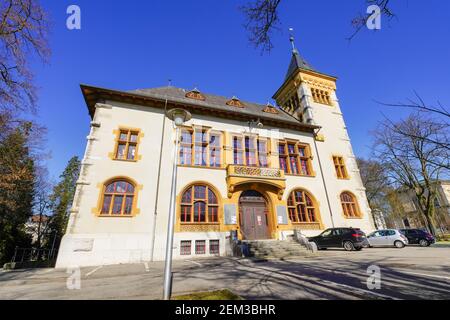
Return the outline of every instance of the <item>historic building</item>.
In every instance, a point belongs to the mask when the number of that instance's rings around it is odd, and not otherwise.
[[[173,161],[178,161],[175,238],[173,252],[174,258],[187,258],[230,254],[230,243],[236,237],[241,240],[283,240],[297,230],[308,236],[317,234],[329,227],[356,227],[368,232],[374,229],[370,211],[336,93],[336,78],[317,71],[302,58],[296,48],[283,83],[273,96],[277,106],[264,105],[243,101],[236,97],[225,97],[204,93],[197,89],[186,90],[172,86],[131,91],[120,91],[83,85],[81,87],[92,120],[80,176],[67,231],[60,248],[57,267],[128,263],[164,259],[167,231]],[[175,125],[165,115],[171,108],[182,108],[192,113],[192,118],[182,126],[177,160],[172,157],[175,146]]]
[[[427,229],[427,224],[424,215],[420,212],[417,198],[414,191],[404,188],[400,188],[390,197],[391,205],[394,209],[393,213],[389,217],[389,225],[394,228],[420,228]],[[431,183],[436,193],[436,197],[434,200],[434,207],[435,213],[433,217],[436,231],[443,234],[448,234],[450,230],[450,180],[438,180]]]

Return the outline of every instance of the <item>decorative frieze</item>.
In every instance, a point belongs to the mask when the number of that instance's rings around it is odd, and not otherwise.
[[[219,232],[220,230],[220,225],[216,224],[191,224],[183,225],[183,223],[180,227],[180,232]]]
[[[282,178],[282,174],[281,170],[278,169],[268,168],[248,167],[244,166],[234,166],[234,173],[235,175],[246,176],[268,177],[275,178]]]
[[[310,222],[312,223],[295,223],[294,226],[294,230],[321,230],[321,226],[320,222],[314,223]]]
[[[313,87],[320,89],[323,89],[332,91],[336,90],[336,85],[334,81],[329,80],[321,79],[317,77],[303,74],[301,77],[302,81]]]

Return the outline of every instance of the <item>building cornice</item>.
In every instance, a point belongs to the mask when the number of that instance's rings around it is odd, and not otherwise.
[[[152,107],[156,108],[165,109],[167,101],[167,109],[179,107],[184,108],[193,114],[206,115],[222,118],[231,119],[241,121],[249,121],[254,120],[254,116],[250,114],[245,114],[240,112],[212,109],[207,106],[191,103],[177,101],[168,97],[167,99],[148,96],[143,94],[114,90],[81,84],[80,87],[84,97],[91,119],[93,119],[97,103],[104,103],[107,101],[115,101],[135,105]],[[269,114],[258,118],[265,124],[263,125],[279,128],[285,128],[313,133],[317,129],[322,127],[294,121],[285,121],[278,119],[271,118]]]

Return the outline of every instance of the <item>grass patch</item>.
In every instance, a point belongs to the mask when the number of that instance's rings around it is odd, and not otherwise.
[[[437,234],[436,239],[438,242],[442,242],[446,243],[450,242],[450,234],[443,234],[445,235],[440,234],[442,235],[438,235]]]
[[[200,292],[177,296],[174,297],[173,300],[243,300],[241,297],[235,294],[229,290],[228,289],[225,289],[221,290],[206,292]]]

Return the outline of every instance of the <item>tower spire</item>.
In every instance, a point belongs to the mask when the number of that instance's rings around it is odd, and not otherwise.
[[[299,69],[310,70],[314,70],[312,66],[301,56],[295,45],[294,28],[290,27],[289,30],[291,46],[292,46],[292,56],[290,64],[285,79],[288,79],[295,71]]]
[[[290,27],[289,30],[290,36],[290,40],[292,48],[292,53],[297,52],[297,49],[295,47],[295,38],[293,33],[294,29],[295,28]]]

